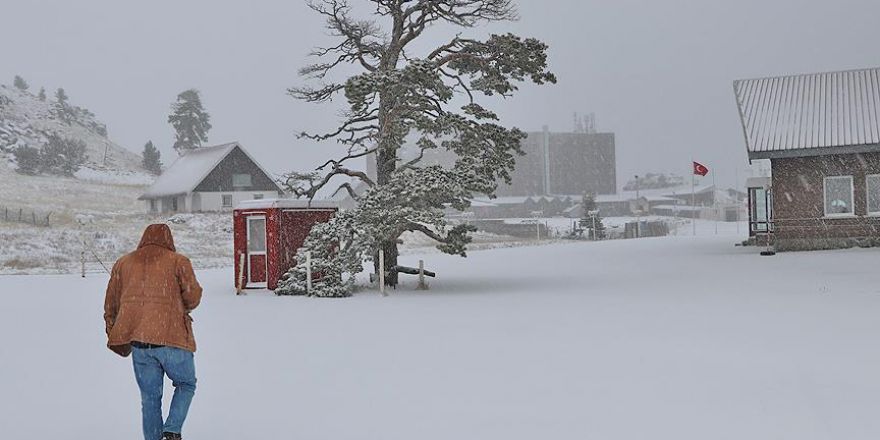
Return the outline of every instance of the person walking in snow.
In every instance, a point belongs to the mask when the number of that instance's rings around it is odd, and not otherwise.
[[[124,357],[132,356],[135,376],[141,395],[144,440],[170,440],[181,439],[181,433],[196,387],[194,361],[195,343],[190,312],[200,304],[202,291],[188,258],[176,253],[170,228],[164,224],[155,224],[147,227],[136,250],[120,258],[113,267],[105,296],[104,316],[109,349]],[[170,378],[175,389],[167,419],[162,418],[162,394],[165,374]]]

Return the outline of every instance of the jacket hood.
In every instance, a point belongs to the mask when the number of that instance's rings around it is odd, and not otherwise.
[[[152,224],[147,227],[138,246],[138,249],[150,245],[156,245],[167,249],[173,252],[176,251],[174,244],[173,237],[170,228],[165,224]]]

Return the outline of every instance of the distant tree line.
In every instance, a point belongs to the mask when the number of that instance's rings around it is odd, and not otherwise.
[[[187,89],[177,95],[176,101],[171,105],[171,113],[168,117],[168,121],[175,130],[175,140],[173,147],[181,156],[191,151],[201,148],[208,139],[208,133],[212,127],[209,115],[202,103],[200,93],[197,89]],[[76,159],[78,156],[70,144],[78,142],[51,135],[49,144],[41,148],[25,146],[15,150],[16,159],[19,164],[18,171],[24,174],[52,174],[71,175],[75,172],[59,168],[55,160],[45,160],[60,155]],[[64,88],[58,88],[54,95],[55,100],[51,104],[50,110],[53,117],[67,125],[77,123],[104,137],[108,137],[106,125],[97,122],[93,113],[86,109],[72,105]],[[142,152],[142,166],[151,173],[158,175],[162,172],[161,154],[151,141],[147,141]],[[31,87],[24,78],[16,74],[13,81],[14,88],[26,93]],[[36,97],[44,102],[48,99],[45,88],[41,87]],[[75,159],[72,163],[78,169]]]

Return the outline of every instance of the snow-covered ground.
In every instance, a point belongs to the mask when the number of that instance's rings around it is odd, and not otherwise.
[[[280,297],[258,292],[236,298],[230,268],[198,271],[206,290],[203,305],[194,313],[199,387],[184,434],[191,439],[562,439],[793,439],[876,439],[880,434],[880,277],[876,269],[880,249],[795,253],[760,258],[754,248],[733,247],[739,236],[706,236],[558,244],[474,252],[468,260],[433,254],[423,257],[440,276],[427,292],[416,291],[412,280],[385,299],[369,288],[344,301]],[[139,439],[139,398],[129,362],[105,349],[101,312],[106,276],[0,276],[0,425],[5,439]],[[419,256],[410,254],[402,262],[413,265]]]

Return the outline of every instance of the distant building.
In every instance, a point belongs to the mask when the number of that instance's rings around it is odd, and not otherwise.
[[[594,200],[597,208],[603,217],[627,217],[639,214],[661,216],[689,218],[717,219],[723,221],[737,221],[743,206],[744,194],[734,190],[721,190],[712,185],[693,187],[688,185],[676,187],[633,191],[623,191],[617,194],[597,195]],[[563,216],[573,218],[582,218],[581,196],[551,195],[553,196],[507,196],[494,198],[480,197],[473,199],[469,213],[472,218],[485,219],[535,217],[552,217]]]
[[[878,244],[880,232],[880,68],[868,69],[735,81],[734,88],[749,160],[770,160],[772,176],[767,179],[751,179],[749,191],[752,235],[770,232],[778,250],[807,250]]]
[[[528,138],[523,141],[522,147],[526,155],[517,158],[511,184],[501,184],[497,192],[499,196],[581,195],[586,192],[599,195],[616,194],[617,188],[615,138],[614,133],[565,133],[551,132],[545,127],[545,131],[528,133]]]
[[[272,178],[244,149],[238,142],[226,144],[194,150],[178,158],[139,199],[146,202],[147,211],[152,213],[216,211],[231,211],[237,203],[247,200],[276,198],[283,194],[282,188]]]
[[[528,137],[523,141],[521,146],[526,156],[516,156],[515,170],[511,173],[512,181],[510,185],[500,181],[496,194],[500,197],[564,196],[581,197],[585,192],[600,195],[616,194],[617,188],[615,137],[613,133],[552,133],[545,127],[545,131],[528,133]],[[420,165],[439,165],[450,168],[458,158],[454,153],[441,149],[425,151]],[[367,173],[373,179],[376,175],[376,163],[375,154],[367,157]],[[403,149],[401,162],[414,158],[418,153],[412,146]]]

